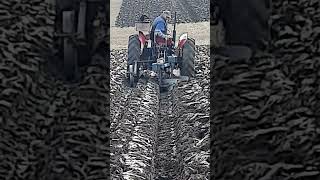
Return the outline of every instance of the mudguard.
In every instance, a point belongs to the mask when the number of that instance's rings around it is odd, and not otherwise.
[[[144,36],[143,32],[139,31],[139,39],[141,46],[141,51],[142,51],[146,42],[146,38],[147,39],[145,35]]]
[[[178,48],[183,48],[184,44],[187,42],[188,38],[188,34],[186,33],[183,34],[179,37]]]

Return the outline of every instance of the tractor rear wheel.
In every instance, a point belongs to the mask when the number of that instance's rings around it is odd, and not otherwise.
[[[188,38],[188,39],[184,45],[182,54],[181,75],[184,76],[195,77],[195,61],[194,63],[195,55],[195,40],[190,38]]]
[[[140,60],[141,49],[140,51],[140,41],[138,35],[132,35],[129,37],[128,48],[128,59],[127,64],[128,72],[130,73],[129,78],[130,86],[133,87],[133,84],[131,84],[131,80],[133,82],[137,82],[139,77],[139,63],[136,62]],[[131,68],[131,73],[129,68],[131,64],[133,68],[132,70]],[[131,76],[133,72],[134,76]],[[133,78],[134,78],[134,80],[130,79]]]

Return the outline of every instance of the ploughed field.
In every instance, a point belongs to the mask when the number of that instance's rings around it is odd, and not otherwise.
[[[160,93],[158,84],[151,79],[140,79],[136,88],[131,88],[126,85],[127,50],[111,50],[111,80],[110,84],[111,110],[111,174],[113,179],[166,179],[209,179],[209,89],[209,70],[210,52],[208,46],[196,46],[196,53],[195,61],[196,71],[196,77],[187,82],[182,82],[175,87],[172,91],[165,93]]]
[[[171,91],[164,93],[160,92],[159,87],[153,79],[149,78],[140,79],[135,89],[127,86],[126,72],[127,68],[127,50],[116,45],[127,41],[130,34],[134,34],[134,30],[123,28],[113,30],[114,37],[122,38],[120,43],[113,40],[115,49],[111,51],[110,83],[111,113],[111,173],[112,179],[135,179],[139,180],[148,179],[209,179],[209,90],[210,49],[207,45],[196,46],[196,55],[195,59],[196,77],[187,82],[181,82]],[[196,33],[197,26],[194,22],[209,21],[209,1],[144,1],[140,0],[136,1],[123,0],[115,25],[121,27],[132,27],[142,13],[153,19],[164,10],[177,11],[177,23],[194,23],[188,27],[184,31]],[[125,41],[120,35],[123,31]],[[129,34],[124,31],[133,32]]]
[[[319,27],[320,10],[318,1],[297,0],[289,1],[277,1],[272,1],[273,5],[272,14],[272,45],[270,54],[264,53],[254,58],[248,63],[230,62],[228,58],[215,56],[215,60],[211,68],[211,105],[212,133],[214,140],[211,145],[213,154],[211,163],[216,163],[215,172],[211,175],[219,179],[308,179],[315,180],[320,178],[319,160],[319,113],[320,101],[319,80],[320,76],[319,72],[320,62],[318,37],[320,32]]]
[[[50,53],[54,52],[54,23],[56,15],[53,4],[46,0],[33,0],[27,1],[11,0],[0,2],[0,50],[0,138],[0,179],[77,179],[108,179],[109,171],[109,128],[110,122],[108,114],[109,110],[109,92],[107,71],[109,72],[105,58],[96,56],[91,64],[81,69],[82,75],[80,82],[72,84],[60,80],[50,73],[55,67],[48,62],[52,60]]]
[[[171,11],[173,17],[173,13],[177,11],[177,23],[187,23],[196,22],[209,21],[210,5],[209,7],[210,1],[208,0],[173,0],[169,1],[163,0],[122,0],[122,3],[119,14],[116,20],[116,26],[125,27],[135,26],[135,23],[139,18],[142,14],[147,15],[152,21],[156,17],[160,15],[163,10],[167,10]]]

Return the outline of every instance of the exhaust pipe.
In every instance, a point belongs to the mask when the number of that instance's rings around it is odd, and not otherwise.
[[[174,14],[174,23],[173,36],[173,41],[175,47],[176,37],[176,11]]]

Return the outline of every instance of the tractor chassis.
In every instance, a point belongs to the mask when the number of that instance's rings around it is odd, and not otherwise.
[[[189,76],[173,76],[173,70],[176,64],[180,65],[182,60],[181,57],[175,56],[177,55],[168,56],[165,58],[156,58],[156,60],[151,60],[149,59],[153,56],[151,54],[149,57],[144,60],[138,60],[133,63],[129,69],[130,70],[126,73],[130,80],[130,76],[137,80],[141,78],[143,76],[148,77],[154,79],[158,82],[160,89],[166,91],[170,91],[178,82],[183,81],[187,81],[190,79]],[[145,70],[149,70],[153,71],[156,75],[156,77],[150,76],[142,71]],[[151,69],[150,67],[149,67],[148,63],[152,63]],[[158,61],[162,59],[164,62]],[[169,70],[170,72],[166,71]],[[168,73],[166,74],[163,73]]]

